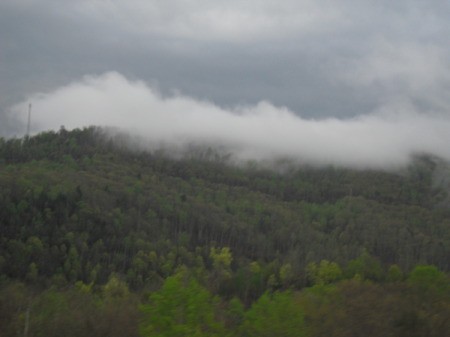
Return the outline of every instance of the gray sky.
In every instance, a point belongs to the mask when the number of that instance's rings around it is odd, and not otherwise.
[[[450,2],[442,0],[377,0],[272,0],[223,1],[213,0],[0,0],[0,136],[23,135],[24,111],[29,101],[33,102],[34,119],[33,130],[39,131],[59,125],[83,126],[95,123],[117,126],[112,121],[122,121],[138,104],[129,98],[140,94],[133,91],[142,89],[141,106],[149,115],[156,106],[162,112],[171,111],[172,101],[190,101],[186,107],[204,112],[191,120],[195,134],[215,128],[216,124],[207,122],[218,110],[229,117],[249,113],[262,118],[247,125],[248,119],[228,123],[229,129],[222,129],[223,137],[244,126],[249,130],[265,121],[262,105],[266,104],[280,113],[287,112],[294,120],[290,125],[303,125],[291,131],[292,135],[309,130],[312,122],[318,129],[312,151],[325,148],[321,160],[336,152],[330,144],[365,143],[347,136],[364,137],[365,131],[347,130],[364,121],[380,121],[378,130],[365,140],[370,144],[378,144],[371,155],[376,156],[393,147],[402,148],[404,157],[412,152],[431,151],[450,158],[440,147],[450,129],[443,129],[450,117]],[[276,132],[277,145],[272,151],[291,154],[297,138],[283,139],[283,132]],[[109,113],[102,110],[109,99],[122,108],[109,107]],[[398,132],[401,138],[391,139],[385,132]],[[92,106],[83,102],[83,95],[90,95]],[[164,135],[186,131],[169,128]],[[257,135],[247,141],[260,144]],[[383,141],[395,141],[396,146],[387,146]],[[421,139],[427,146],[419,146],[414,139]],[[150,117],[135,115],[142,122]],[[78,116],[76,122],[71,119],[74,113]],[[102,84],[106,89],[99,94]]]

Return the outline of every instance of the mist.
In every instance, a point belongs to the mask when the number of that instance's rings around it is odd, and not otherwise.
[[[294,112],[285,107],[276,106],[265,100],[250,106],[220,107],[211,102],[198,100],[174,91],[171,95],[162,95],[157,88],[139,80],[131,80],[116,72],[109,72],[98,76],[91,75],[49,92],[33,94],[26,100],[11,107],[8,112],[10,119],[18,119],[26,127],[28,104],[33,103],[31,128],[32,134],[49,130],[57,130],[62,126],[69,130],[93,125],[113,128],[139,137],[145,144],[153,149],[164,146],[180,148],[194,144],[226,148],[238,160],[272,161],[286,159],[301,163],[356,168],[392,169],[406,166],[415,154],[432,154],[450,161],[450,118],[448,114],[429,111],[421,111],[409,101],[400,99],[387,102],[369,114],[343,119],[334,118],[314,119],[301,118],[302,111]]]

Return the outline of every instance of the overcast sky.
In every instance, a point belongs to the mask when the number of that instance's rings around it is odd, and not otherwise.
[[[384,141],[398,142],[391,147],[405,148],[404,157],[411,152],[429,151],[450,158],[450,154],[439,148],[450,132],[446,127],[450,118],[450,2],[445,0],[377,0],[226,0],[0,0],[0,136],[23,135],[24,112],[28,102],[33,101],[34,131],[52,128],[54,124],[80,126],[96,123],[106,125],[127,118],[128,111],[142,108],[141,124],[158,107],[160,118],[171,111],[173,101],[190,101],[185,107],[201,113],[190,122],[202,126],[195,132],[220,126],[209,120],[219,111],[230,120],[243,114],[261,116],[253,125],[250,118],[241,118],[238,126],[231,121],[222,133],[231,133],[237,127],[253,128],[265,123],[263,107],[270,106],[277,116],[287,114],[290,125],[302,125],[291,131],[292,135],[316,125],[320,130],[313,139],[316,145],[310,151],[326,148],[324,158],[334,151],[331,146],[338,138],[342,145],[356,141],[353,137],[364,136],[364,127],[375,132],[360,144],[379,144],[371,155],[376,156],[390,147]],[[277,144],[290,154],[287,144],[296,147],[296,137],[283,139],[283,132],[276,132]],[[147,92],[140,106],[131,98],[139,95],[139,90]],[[109,99],[117,104],[107,112],[102,102]],[[90,94],[92,104],[86,106],[81,89]],[[385,132],[399,129],[400,138],[392,139]],[[381,123],[367,124],[357,132],[356,124],[375,120]],[[420,147],[413,140],[419,138],[428,145]],[[249,142],[258,143],[260,138],[255,136]],[[167,129],[167,134],[173,134],[177,129]],[[79,114],[75,124],[72,114]],[[99,94],[101,85],[106,89]],[[375,124],[381,129],[371,129]]]

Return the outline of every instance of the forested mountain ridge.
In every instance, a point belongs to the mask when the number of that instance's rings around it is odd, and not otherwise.
[[[341,328],[330,323],[321,329],[313,324],[327,310],[340,310],[336,297],[352,301],[352,290],[371,297],[386,292],[397,298],[403,290],[404,282],[428,273],[436,279],[439,306],[425,308],[425,316],[413,312],[411,317],[400,309],[405,303],[395,303],[400,317],[413,321],[437,336],[449,327],[436,318],[437,322],[426,321],[429,314],[449,312],[447,277],[444,273],[450,271],[450,215],[445,187],[435,181],[442,179],[442,162],[426,156],[418,157],[406,170],[394,173],[378,171],[293,166],[281,173],[250,163],[237,166],[227,164],[223,156],[210,149],[176,159],[159,152],[131,150],[127,143],[110,137],[100,128],[87,128],[82,130],[48,132],[22,139],[0,139],[0,266],[3,288],[22,294],[15,282],[22,282],[27,290],[39,294],[46,289],[67,289],[77,285],[76,290],[100,295],[104,306],[98,311],[108,316],[108,291],[125,303],[124,308],[134,306],[128,288],[135,294],[150,292],[150,303],[156,303],[175,291],[188,298],[192,291],[203,295],[203,300],[217,294],[230,308],[218,322],[208,315],[200,325],[208,325],[215,335],[233,333],[245,336],[261,335],[254,326],[262,313],[254,314],[265,306],[302,308],[301,315],[313,323],[299,335],[323,335]],[[141,326],[141,335],[153,336],[164,329],[151,319]],[[203,311],[215,311],[224,306],[212,298],[205,301]],[[287,295],[286,289],[299,291],[311,286],[315,286],[302,295]],[[161,313],[149,304],[144,311],[156,318]],[[312,296],[321,299],[320,308],[308,300]],[[406,321],[397,325],[409,332],[410,324]],[[69,304],[72,295],[57,293]],[[238,304],[245,306],[253,305],[245,314]],[[24,317],[17,316],[17,325],[24,324]],[[338,290],[329,288],[338,281]],[[392,289],[393,280],[401,283]],[[178,335],[173,331],[165,335]]]

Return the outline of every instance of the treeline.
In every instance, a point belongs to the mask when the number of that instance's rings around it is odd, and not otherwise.
[[[191,270],[182,267],[173,275],[165,279],[160,289],[147,294],[138,294],[130,292],[125,282],[114,274],[106,284],[94,290],[92,284],[87,285],[81,282],[67,288],[52,288],[38,292],[32,290],[19,283],[3,284],[0,290],[0,336],[65,336],[69,337],[110,336],[154,336],[179,337],[190,336],[283,337],[334,336],[338,337],[359,336],[438,337],[447,336],[450,331],[450,290],[448,276],[431,266],[418,266],[405,278],[396,267],[390,268],[388,280],[381,282],[372,282],[359,275],[344,280],[339,265],[324,260],[317,264],[310,265],[308,272],[312,285],[299,291],[290,289],[273,291],[267,290],[250,304],[246,305],[237,297],[226,299],[216,295],[193,275]]]
[[[195,286],[209,304],[198,304],[214,328],[203,328],[207,323],[199,323],[198,334],[256,336],[248,321],[253,314],[255,320],[264,313],[250,314],[258,302],[262,311],[270,304],[301,311],[290,314],[304,324],[304,335],[318,336],[329,335],[331,330],[318,331],[313,325],[329,316],[319,316],[329,311],[349,315],[348,305],[357,307],[367,302],[353,303],[352,289],[374,301],[374,316],[394,305],[401,323],[389,321],[384,328],[400,336],[400,330],[416,324],[436,336],[434,332],[448,328],[434,311],[448,313],[448,288],[433,283],[445,283],[450,266],[450,213],[445,190],[433,187],[433,175],[438,162],[428,156],[418,157],[409,168],[397,173],[285,165],[283,173],[261,167],[254,163],[231,165],[225,156],[210,149],[195,149],[182,158],[173,159],[168,152],[131,150],[125,136],[112,136],[104,130],[92,127],[70,131],[48,132],[22,139],[0,139],[0,229],[1,315],[12,331],[4,336],[15,335],[29,325],[28,335],[52,335],[49,331],[39,334],[32,326],[57,326],[48,320],[54,310],[60,311],[61,325],[69,319],[64,313],[99,329],[116,315],[130,319],[127,323],[120,323],[128,332],[114,328],[117,333],[131,336],[139,333],[139,317],[156,317],[150,304],[165,300],[164,289],[171,284],[183,289]],[[429,295],[431,303],[422,308],[419,299],[421,290],[410,279],[418,267],[434,275],[424,285],[445,296]],[[155,322],[141,323],[141,334],[153,336],[195,335],[194,330],[163,332],[164,328],[154,328]],[[93,335],[115,335],[107,331],[91,328]],[[328,329],[344,319],[334,315]],[[394,300],[385,303],[377,294],[385,294]],[[188,294],[179,297],[191,303]],[[14,309],[8,309],[8,303],[16,303]],[[121,313],[126,307],[131,316]]]

